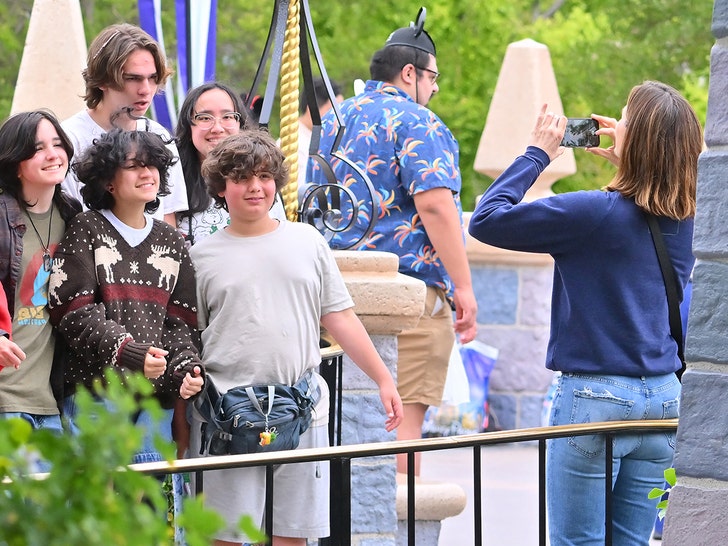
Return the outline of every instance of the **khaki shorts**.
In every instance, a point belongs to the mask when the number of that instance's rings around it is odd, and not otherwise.
[[[436,406],[441,404],[449,360],[455,338],[453,326],[452,311],[446,299],[443,289],[428,286],[424,313],[415,328],[402,332],[398,337],[398,364],[397,371],[398,391],[404,404],[418,403]]]

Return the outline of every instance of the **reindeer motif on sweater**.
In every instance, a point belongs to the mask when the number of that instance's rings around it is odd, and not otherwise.
[[[172,290],[174,287],[174,283],[171,284],[171,278],[174,277],[175,283],[178,276],[179,266],[179,261],[170,255],[170,247],[159,245],[152,245],[151,248],[153,254],[147,258],[147,264],[151,265],[160,272],[158,284],[159,289],[163,287],[163,282],[166,283],[166,290]]]
[[[99,282],[98,269],[99,266],[103,267],[106,277],[106,281],[112,283],[114,282],[113,268],[110,267],[121,260],[121,255],[117,249],[117,241],[112,237],[102,233],[99,237],[105,244],[94,249],[94,260],[96,264],[96,276],[97,282]]]

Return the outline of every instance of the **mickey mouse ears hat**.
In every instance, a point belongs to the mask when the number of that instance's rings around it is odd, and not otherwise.
[[[426,52],[436,57],[436,50],[434,42],[424,28],[426,16],[426,7],[421,7],[419,11],[415,22],[411,22],[408,27],[401,28],[391,33],[385,43],[384,47],[395,46],[395,45],[412,47]]]

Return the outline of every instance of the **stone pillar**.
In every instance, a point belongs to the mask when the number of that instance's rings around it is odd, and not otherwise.
[[[402,330],[413,327],[424,310],[426,289],[423,282],[398,273],[398,256],[385,252],[335,251],[336,260],[355,303],[355,311],[366,327],[379,353],[389,369],[396,376],[397,350],[397,334]],[[397,532],[396,491],[396,462],[394,456],[352,460],[352,544],[359,545],[394,546]],[[385,419],[376,385],[345,356],[343,367],[343,403],[342,444],[351,444],[397,440],[395,432],[387,433],[383,425]]]
[[[499,176],[526,147],[537,117],[544,103],[548,104],[549,110],[563,115],[563,109],[548,48],[544,45],[529,39],[510,44],[507,48],[498,78],[475,159],[474,170],[493,178]],[[549,165],[526,195],[526,201],[552,194],[551,186],[556,180],[575,173],[576,167],[572,148],[567,148],[564,154]]]
[[[488,401],[500,427],[506,429],[540,426],[544,395],[553,375],[544,366],[549,333],[551,288],[554,262],[549,255],[514,252],[491,247],[467,236],[466,244],[478,306],[478,340],[499,349],[498,360],[490,378]],[[500,175],[526,147],[537,116],[545,102],[551,111],[564,114],[548,48],[544,45],[527,38],[509,45],[506,51],[486,120],[474,165],[475,170],[494,178]],[[525,201],[552,195],[551,186],[555,181],[576,172],[573,150],[568,147],[563,155],[549,165],[526,195]],[[466,223],[470,214],[465,214]]]
[[[550,328],[551,291],[553,275],[553,260],[549,255],[518,252],[500,249],[482,243],[467,234],[466,249],[470,265],[474,290],[478,303],[478,340],[499,349],[498,359],[489,379],[488,403],[500,429],[510,429],[540,426],[544,395],[551,381],[552,372],[545,368],[546,352]],[[472,213],[464,213],[466,225]]]
[[[723,464],[728,458],[728,443],[725,439],[728,428],[728,350],[725,339],[728,316],[728,227],[724,220],[728,212],[728,198],[725,191],[725,182],[728,177],[728,104],[725,99],[728,87],[728,0],[715,0],[712,29],[717,41],[711,52],[711,70],[705,138],[707,149],[700,157],[697,193],[697,210],[693,250],[698,261],[695,270],[686,351],[688,370],[684,375],[679,424],[674,464],[679,484],[671,491],[663,538],[664,546],[679,546],[690,544],[724,544],[726,539],[725,505],[728,498],[728,468]]]
[[[11,109],[12,114],[23,111],[45,108],[50,109],[61,121],[86,107],[82,98],[85,87],[81,73],[86,65],[86,43],[79,0],[34,0],[27,35]]]

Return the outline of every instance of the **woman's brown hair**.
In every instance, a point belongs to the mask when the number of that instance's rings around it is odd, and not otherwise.
[[[648,213],[680,220],[695,216],[697,162],[703,146],[702,128],[692,107],[674,88],[660,82],[648,81],[631,89],[625,111],[626,129],[617,173],[606,189],[619,192],[626,197],[634,199],[636,204]]]

